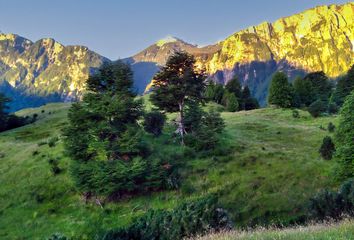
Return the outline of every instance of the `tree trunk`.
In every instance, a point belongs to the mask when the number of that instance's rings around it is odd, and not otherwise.
[[[180,103],[179,104],[179,115],[178,128],[177,132],[178,131],[181,137],[181,144],[184,145],[184,136],[185,132],[184,121],[184,111],[183,113],[184,107],[184,103],[182,102]]]

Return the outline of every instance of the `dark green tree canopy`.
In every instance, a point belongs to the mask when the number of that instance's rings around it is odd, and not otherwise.
[[[350,94],[350,92],[354,90],[354,64],[348,71],[346,75],[339,79],[337,83],[336,88],[333,94],[333,101],[339,106],[341,106],[344,102],[345,98]]]
[[[336,146],[337,144],[336,158],[339,164],[339,170],[337,174],[340,179],[346,179],[354,177],[354,126],[353,128],[354,122],[354,91],[352,91],[350,95],[347,96],[345,101],[341,109],[340,116],[339,124],[336,133]]]
[[[332,85],[328,78],[323,71],[318,71],[320,72],[313,72],[308,74],[304,77],[303,81],[307,81],[310,82],[311,88],[310,86],[311,92],[311,94],[315,96],[315,99],[320,99],[324,101],[328,101],[329,98],[331,93],[332,87]]]
[[[228,82],[227,83],[225,87],[229,92],[234,94],[237,99],[241,99],[242,95],[242,88],[239,80],[237,76],[235,76]]]
[[[285,73],[281,72],[276,72],[278,73],[275,73],[272,79],[269,90],[268,101],[269,104],[278,106],[284,108],[289,108],[293,106],[294,104],[294,92],[291,84],[289,84],[288,79]]]
[[[166,63],[154,77],[153,84],[153,91],[151,95],[151,100],[156,106],[169,112],[175,112],[181,109],[187,100],[195,101],[201,101],[205,85],[204,82],[206,76],[203,71],[196,71],[195,66],[195,60],[193,56],[185,52],[176,52],[169,57]]]
[[[177,131],[181,137],[181,143],[184,144],[184,135],[186,131],[184,123],[184,111],[185,107],[188,102],[194,102],[198,103],[202,101],[204,92],[206,75],[202,70],[200,71],[196,69],[194,56],[185,52],[176,52],[169,57],[166,63],[155,76],[154,79],[153,91],[150,97],[153,104],[163,110],[170,112],[179,112],[178,127]]]

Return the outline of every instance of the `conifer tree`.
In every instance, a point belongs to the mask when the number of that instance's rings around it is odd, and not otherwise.
[[[151,95],[151,102],[162,110],[169,112],[178,112],[179,114],[177,131],[181,137],[181,143],[184,144],[184,136],[186,133],[184,122],[184,115],[185,107],[189,100],[199,103],[202,99],[205,86],[204,81],[206,77],[203,71],[197,71],[195,67],[195,60],[193,56],[185,52],[176,52],[169,57],[166,63],[154,77],[154,82],[153,91]]]
[[[293,106],[294,100],[294,96],[292,88],[293,87],[289,84],[287,76],[283,73],[281,72],[277,72],[273,77],[270,86],[268,98],[268,102],[269,104],[278,106],[284,108],[289,108]]]

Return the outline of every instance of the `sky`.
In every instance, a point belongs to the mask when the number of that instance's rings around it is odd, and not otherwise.
[[[233,33],[250,26],[256,25],[265,21],[272,22],[281,17],[288,16],[319,5],[340,4],[348,2],[348,0],[220,0],[9,0],[0,0],[0,31],[4,33],[15,33],[34,41],[48,37],[53,38],[65,45],[84,45],[100,54],[113,60],[132,56],[158,40],[170,36],[175,36],[187,42],[200,45],[212,44],[225,38]]]

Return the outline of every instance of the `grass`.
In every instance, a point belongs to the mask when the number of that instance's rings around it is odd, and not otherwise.
[[[233,231],[217,233],[195,238],[195,240],[261,240],[307,240],[311,239],[332,240],[347,240],[354,239],[354,224],[353,220],[348,220],[338,223],[327,223],[317,224],[305,226],[300,226],[289,228],[282,229],[272,228],[269,229],[261,228],[255,230],[245,231]]]
[[[324,136],[332,134],[327,131],[321,130],[320,126],[326,127],[330,121],[337,125],[337,117],[323,117],[314,119],[307,113],[300,110],[300,118],[292,118],[292,110],[270,109],[262,109],[244,112],[222,114],[227,126],[223,139],[223,145],[232,148],[220,148],[219,151],[227,151],[228,155],[196,157],[192,152],[187,163],[187,167],[183,172],[185,179],[180,190],[153,193],[149,195],[126,198],[117,203],[109,203],[102,209],[94,203],[85,204],[80,195],[75,189],[69,175],[69,160],[65,155],[60,131],[66,124],[66,116],[70,104],[57,103],[16,113],[23,116],[31,116],[37,112],[39,119],[35,123],[16,129],[0,133],[0,239],[42,239],[58,231],[68,236],[82,235],[96,225],[105,228],[121,226],[130,222],[132,217],[140,215],[150,208],[171,208],[182,201],[207,193],[217,193],[220,197],[220,202],[229,212],[236,226],[243,227],[253,225],[278,223],[287,224],[300,219],[306,212],[305,204],[308,198],[324,187],[338,187],[331,179],[333,161],[324,161],[319,157],[318,150]],[[173,152],[181,150],[179,144],[169,141],[170,136],[166,134],[157,139],[148,138],[155,150]],[[50,159],[56,159],[61,172],[55,175],[51,170]],[[55,139],[55,144],[51,146],[47,144]]]

